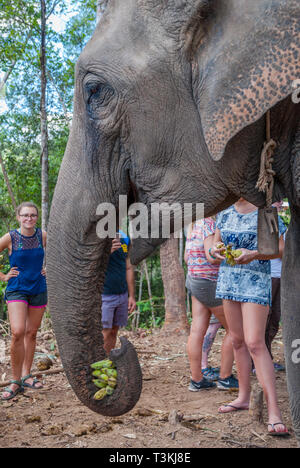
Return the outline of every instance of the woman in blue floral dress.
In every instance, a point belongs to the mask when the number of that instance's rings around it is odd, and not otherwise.
[[[270,259],[277,256],[267,257],[259,254],[257,248],[257,207],[241,198],[236,204],[219,214],[217,218],[217,226],[212,254],[219,258],[224,260],[220,267],[216,293],[216,297],[223,299],[224,310],[233,344],[238,372],[239,388],[238,398],[228,405],[224,405],[219,408],[219,412],[224,413],[240,410],[247,410],[249,406],[250,392],[251,356],[254,362],[258,378],[263,388],[268,406],[269,419],[268,432],[273,435],[284,435],[289,434],[282,420],[278,404],[275,386],[275,375],[273,363],[265,343],[265,331],[271,300],[271,286]],[[241,250],[242,254],[235,259],[236,265],[232,266],[226,263],[218,246],[221,241],[224,245],[233,244],[232,248]],[[280,242],[280,257],[284,247],[283,235],[285,228],[280,218],[279,220]]]

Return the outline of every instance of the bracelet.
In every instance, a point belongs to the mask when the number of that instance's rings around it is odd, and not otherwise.
[[[209,254],[211,258],[216,259],[218,258],[214,256],[211,252],[212,248],[209,249]]]

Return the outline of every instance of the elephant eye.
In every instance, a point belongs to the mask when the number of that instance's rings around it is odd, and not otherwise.
[[[106,106],[114,95],[115,94],[114,89],[110,86],[106,84],[98,83],[91,83],[86,86],[87,94],[87,105],[93,107]]]

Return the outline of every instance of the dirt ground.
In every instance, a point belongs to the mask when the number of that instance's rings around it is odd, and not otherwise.
[[[189,375],[189,366],[186,351],[186,336],[179,334],[168,334],[161,330],[150,332],[141,331],[137,333],[124,331],[120,332],[133,342],[138,352],[143,372],[143,389],[141,397],[135,408],[126,415],[113,418],[103,417],[92,412],[81,404],[76,398],[63,373],[43,377],[44,389],[39,391],[29,390],[12,401],[0,403],[0,447],[63,448],[177,448],[297,448],[297,443],[293,434],[288,438],[271,437],[267,435],[267,427],[252,421],[247,411],[224,415],[217,412],[218,405],[232,401],[236,394],[215,389],[198,393],[188,391]],[[280,404],[285,422],[291,431],[291,423],[286,386],[285,372],[276,373]],[[55,341],[51,331],[39,332],[35,366],[42,353],[55,354]],[[210,356],[210,365],[218,366],[223,332],[219,331]],[[7,352],[5,362],[0,363],[0,380],[4,381],[10,378],[9,359],[9,338],[6,342]],[[277,362],[283,362],[283,352],[280,333],[273,344],[274,355]],[[59,357],[55,358],[53,368],[60,367]],[[264,408],[264,421],[267,422],[267,416]],[[257,381],[253,375],[253,385]],[[176,413],[178,421],[174,423]]]

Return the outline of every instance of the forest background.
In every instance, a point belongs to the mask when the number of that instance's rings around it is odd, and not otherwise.
[[[98,19],[105,7],[106,0],[16,0],[12,3],[8,0],[0,0],[0,237],[10,230],[18,227],[15,215],[16,206],[23,201],[34,201],[41,209],[41,219],[39,225],[46,229],[54,190],[61,162],[64,154],[72,119],[73,106],[74,66],[81,51],[93,33]],[[142,263],[136,270],[136,294],[138,301],[138,309],[129,322],[129,328],[144,328],[160,326],[165,323],[172,326],[188,327],[186,310],[189,314],[189,301],[186,301],[183,264],[184,237],[180,240],[171,239],[166,246]],[[5,283],[0,283],[0,320],[4,321],[7,317],[7,311],[4,299]],[[7,251],[0,260],[0,269],[5,273],[9,271],[9,262]]]
[[[23,201],[34,201],[41,209],[41,219],[40,224],[46,231],[52,198],[61,162],[64,154],[72,119],[73,105],[74,67],[78,56],[93,33],[97,22],[106,6],[107,0],[16,0],[12,3],[8,0],[0,0],[0,237],[10,230],[18,227],[15,215],[16,206]],[[185,239],[183,234],[181,239],[171,239],[157,252],[141,264],[136,271],[136,294],[138,301],[138,309],[129,321],[129,328],[135,329],[161,326],[188,330],[190,318],[190,304],[185,288],[185,279],[186,269],[183,259]],[[6,284],[0,282],[0,320],[5,320],[7,316],[4,294]],[[5,274],[9,269],[9,260],[6,252],[0,262],[0,268]],[[285,212],[285,223],[289,222],[289,214]]]

